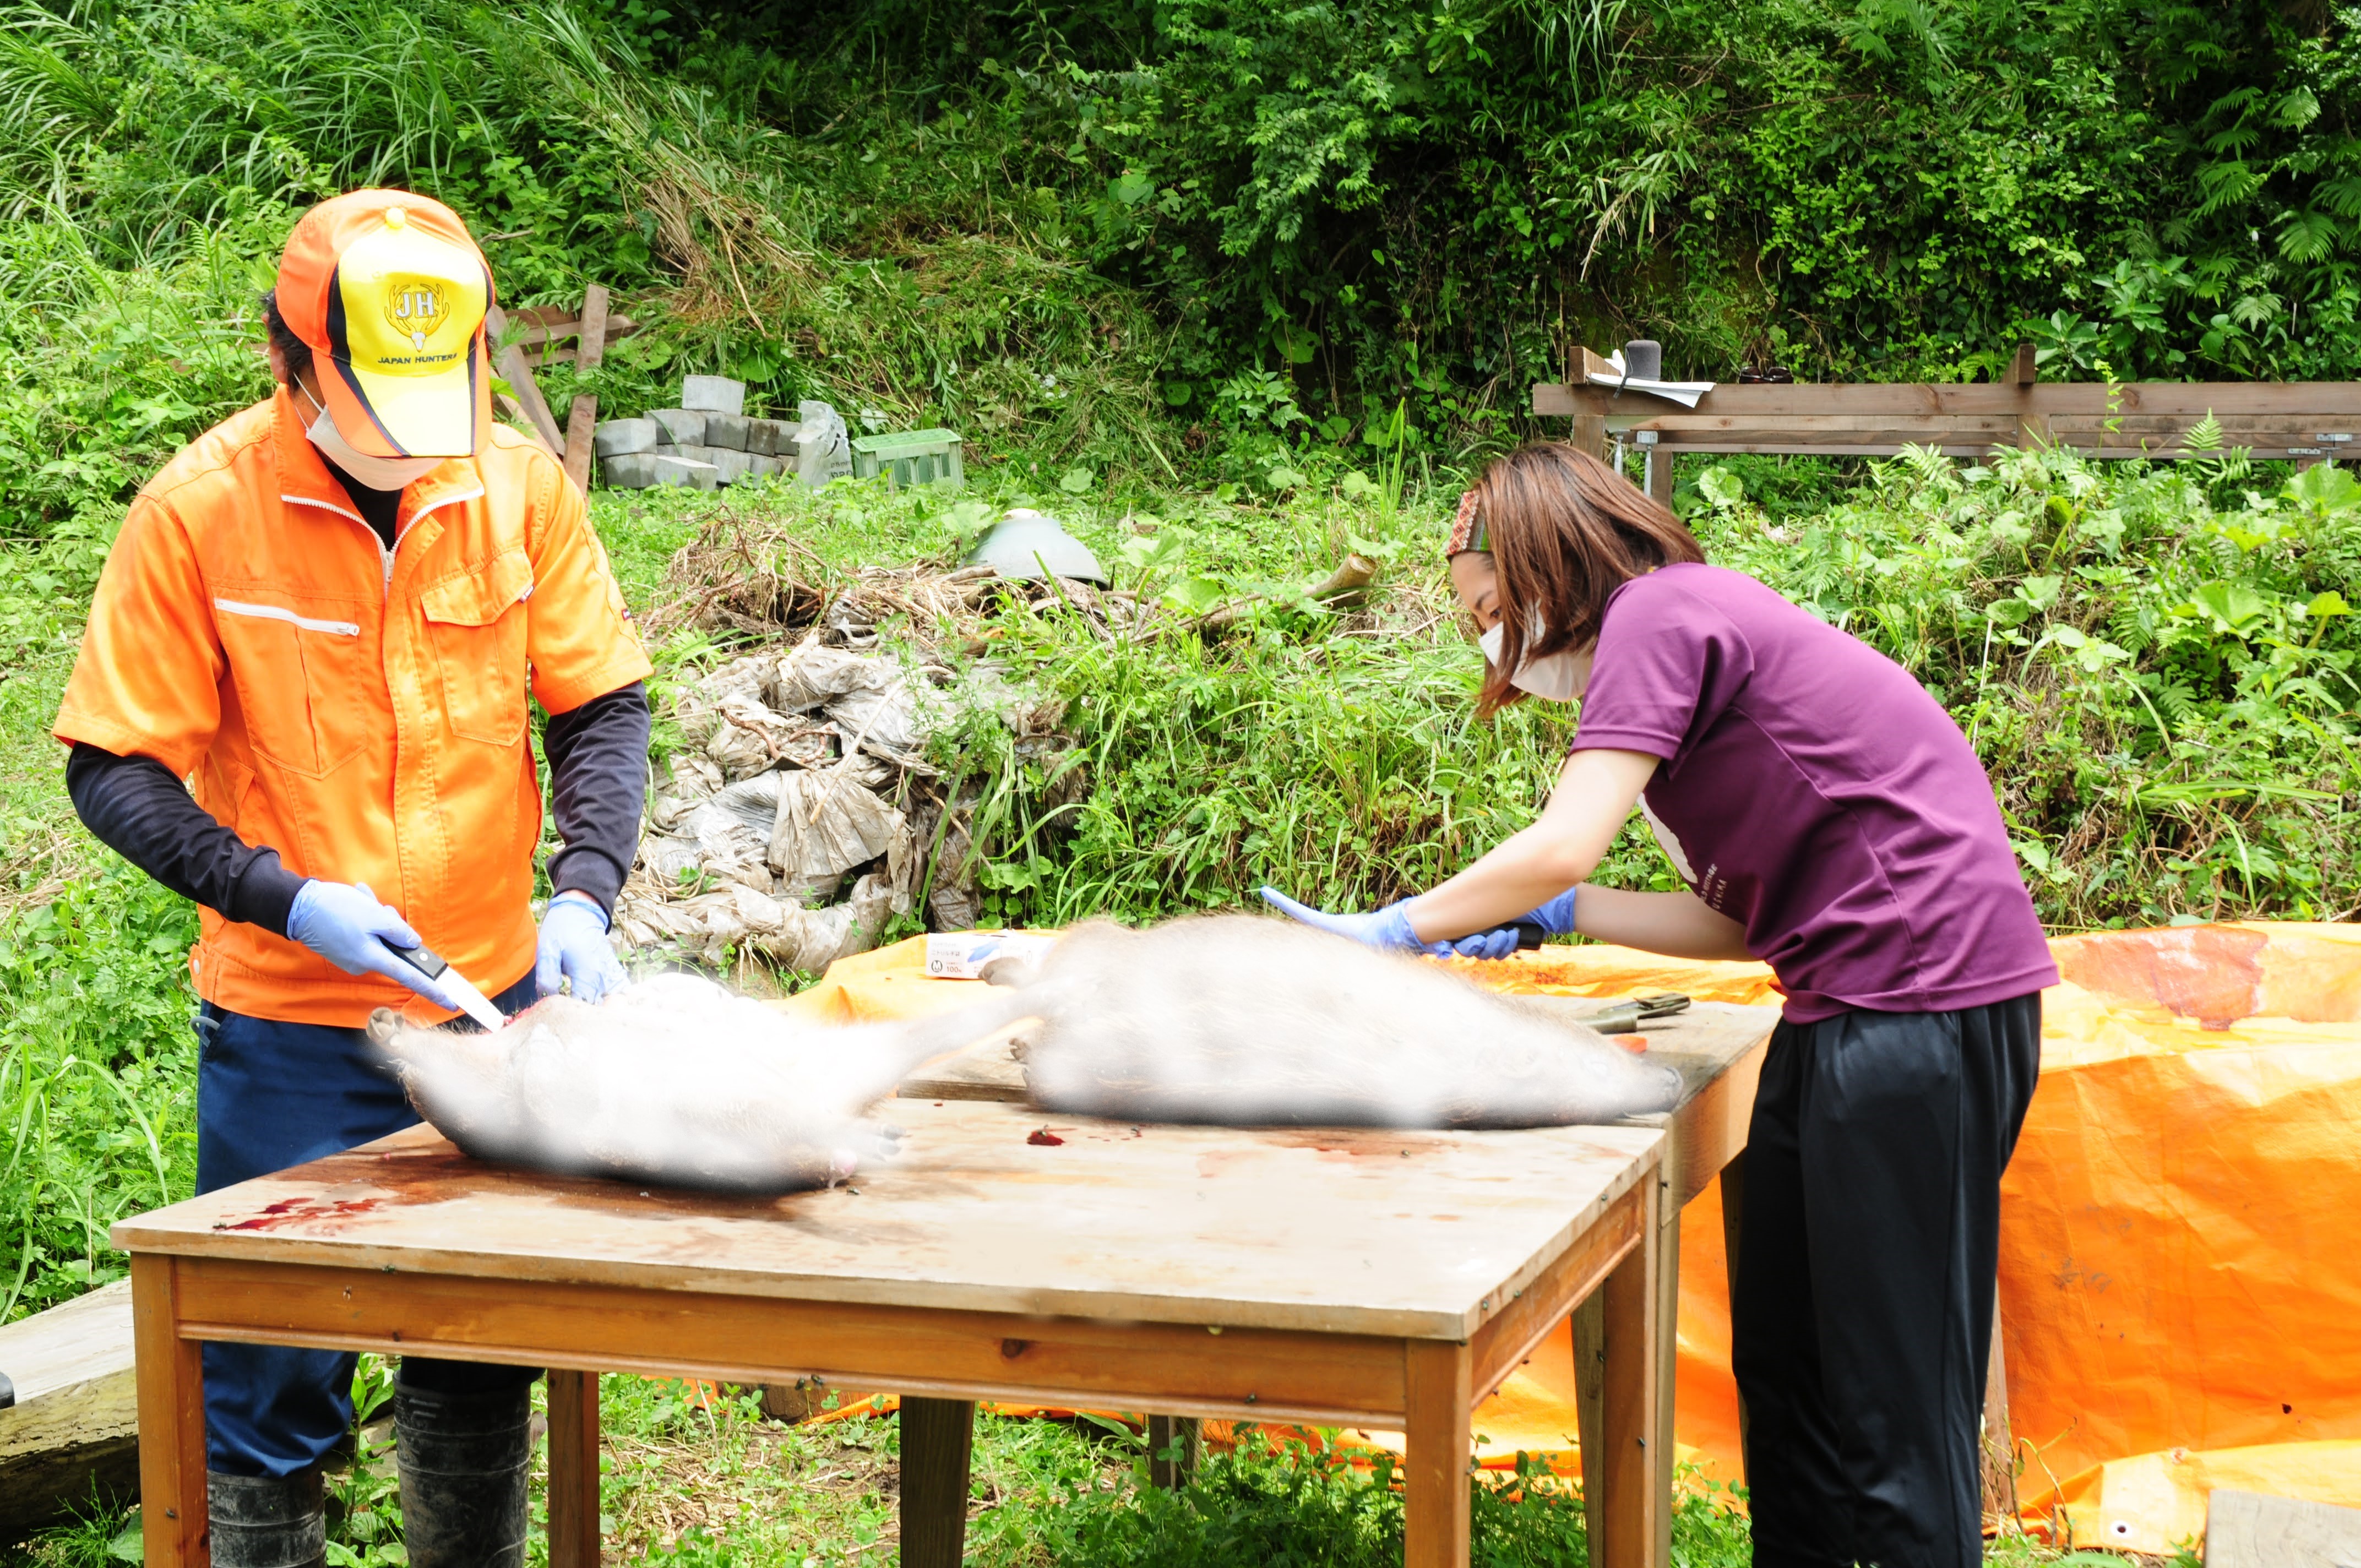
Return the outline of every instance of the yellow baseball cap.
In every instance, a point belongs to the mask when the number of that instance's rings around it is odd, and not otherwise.
[[[481,448],[491,424],[491,379],[483,323],[495,296],[489,269],[459,217],[441,203],[401,191],[362,189],[314,206],[296,225],[282,256],[275,296],[288,328],[313,350],[326,410],[344,439],[363,454],[384,456],[468,456]]]

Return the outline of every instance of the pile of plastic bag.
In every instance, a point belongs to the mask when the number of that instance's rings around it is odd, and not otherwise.
[[[715,966],[753,953],[786,969],[817,973],[839,959],[870,949],[895,918],[918,914],[928,929],[969,929],[978,917],[972,795],[953,795],[927,755],[929,738],[962,707],[984,707],[1017,734],[1020,747],[1055,722],[1059,711],[986,666],[972,666],[961,679],[876,641],[869,651],[831,645],[818,629],[793,642],[741,654],[683,692],[671,707],[684,742],[653,793],[638,862],[615,909],[617,946]]]

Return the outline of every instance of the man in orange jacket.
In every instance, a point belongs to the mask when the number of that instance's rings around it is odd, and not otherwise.
[[[196,439],[139,491],[108,558],[54,733],[71,747],[67,779],[78,813],[102,840],[203,908],[190,971],[201,998],[198,1190],[208,1190],[377,1138],[417,1120],[367,1048],[360,1027],[379,1005],[440,1020],[461,1000],[407,959],[423,942],[510,1012],[562,985],[593,1002],[623,980],[605,933],[637,845],[649,725],[645,660],[579,494],[545,450],[492,422],[485,319],[494,294],[490,271],[461,221],[441,203],[402,192],[361,190],[320,204],[296,225],[265,308],[276,394]],[[350,1424],[350,1354],[211,1343],[203,1350],[213,1560],[223,1568],[323,1561],[320,1462]],[[409,1562],[416,1565],[522,1563],[531,1371],[405,1357],[394,1398]],[[551,715],[544,737],[563,850],[550,858],[553,896],[537,927],[530,904],[543,817],[528,724],[528,691]]]

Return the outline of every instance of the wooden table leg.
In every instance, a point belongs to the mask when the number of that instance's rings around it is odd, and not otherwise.
[[[904,1568],[956,1568],[963,1558],[975,1402],[903,1396],[899,1401],[900,1445],[900,1562]]]
[[[1149,1477],[1152,1486],[1166,1489],[1176,1489],[1187,1484],[1195,1470],[1199,1448],[1200,1422],[1196,1418],[1152,1414],[1148,1417],[1148,1435],[1149,1449]],[[1170,1453],[1175,1456],[1168,1461],[1164,1456]]]
[[[1585,1525],[1592,1563],[1602,1562],[1601,1475],[1603,1469],[1604,1288],[1595,1288],[1572,1313],[1571,1334],[1575,1373],[1577,1432],[1582,1468]]]
[[[1601,1285],[1604,1354],[1602,1440],[1597,1470],[1586,1455],[1586,1488],[1595,1485],[1599,1491],[1603,1541],[1594,1561],[1601,1568],[1663,1568],[1656,1551],[1668,1538],[1668,1523],[1659,1524],[1667,1500],[1657,1486],[1658,1455],[1670,1436],[1662,1430],[1656,1278],[1660,1229],[1653,1193],[1641,1245],[1627,1255]]]
[[[547,1375],[549,1442],[547,1493],[550,1568],[598,1568],[601,1559],[599,1374],[554,1367]]]
[[[1656,1437],[1650,1440],[1649,1450],[1654,1456],[1653,1489],[1656,1499],[1650,1562],[1663,1568],[1671,1563],[1671,1526],[1676,1464],[1675,1434],[1679,1300],[1680,1212],[1667,1188],[1664,1192],[1662,1222],[1657,1234],[1657,1263],[1652,1274],[1655,1312],[1653,1344],[1656,1361]]]
[[[180,1336],[175,1262],[169,1256],[135,1254],[131,1262],[144,1560],[158,1568],[209,1568],[206,1440],[200,1343]]]
[[[1405,1568],[1467,1568],[1470,1560],[1472,1423],[1472,1359],[1467,1344],[1414,1340],[1406,1343]]]

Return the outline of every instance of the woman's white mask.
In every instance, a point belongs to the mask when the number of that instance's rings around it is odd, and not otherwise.
[[[1579,698],[1587,687],[1596,644],[1578,650],[1566,650],[1538,659],[1529,659],[1510,677],[1513,685],[1532,695],[1549,701],[1568,702]],[[1481,634],[1477,642],[1489,663],[1497,665],[1502,662],[1502,630],[1497,624]],[[1540,640],[1544,628],[1537,616],[1528,619],[1528,644]]]
[[[326,458],[362,487],[378,490],[401,490],[446,460],[440,457],[386,458],[360,453],[343,437],[323,405],[305,389],[304,395],[319,411],[306,432],[307,437]]]

